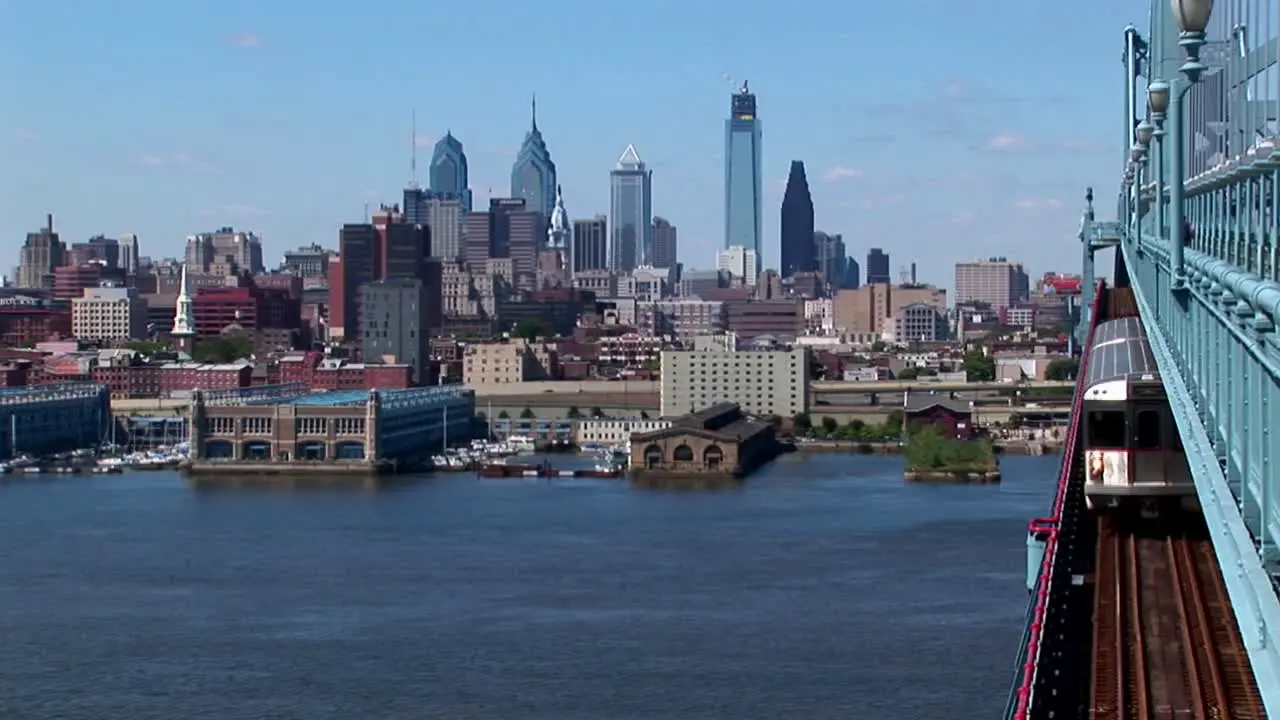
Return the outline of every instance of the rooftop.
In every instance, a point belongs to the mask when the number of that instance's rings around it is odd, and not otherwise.
[[[317,406],[330,407],[365,404],[370,398],[370,390],[347,390],[313,393],[293,398],[282,398],[276,401],[280,404],[289,403],[300,406]]]

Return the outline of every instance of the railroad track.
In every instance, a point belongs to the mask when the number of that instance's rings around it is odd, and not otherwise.
[[[1266,717],[1210,542],[1199,534],[1178,529],[1129,526],[1125,521],[1109,517],[1099,518],[1095,595],[1091,720],[1261,720]]]

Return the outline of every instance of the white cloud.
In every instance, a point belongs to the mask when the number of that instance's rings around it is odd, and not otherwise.
[[[419,134],[414,137],[413,141],[415,146],[421,148],[433,146],[436,140],[436,138],[430,135],[423,134]]]
[[[1023,136],[1012,133],[1002,133],[989,138],[983,146],[987,151],[1002,152],[1020,150],[1026,146],[1026,140]]]
[[[227,40],[228,43],[236,47],[247,48],[255,48],[263,46],[264,43],[261,37],[255,34],[247,33],[230,36]]]
[[[863,200],[861,204],[862,209],[868,211],[880,209],[901,204],[906,200],[906,195],[899,193],[871,197]]]
[[[975,214],[970,211],[956,211],[950,218],[950,222],[953,224],[968,224],[973,222],[976,218]]]
[[[1030,211],[1037,211],[1055,209],[1063,207],[1063,202],[1055,198],[1027,198],[1016,201],[1013,205],[1018,209]]]
[[[861,177],[863,173],[859,169],[838,165],[829,169],[823,176],[823,181],[829,183],[835,183],[850,179]]]
[[[20,131],[17,135],[18,139],[24,142],[31,143],[39,142],[42,138],[39,134],[31,131]]]
[[[186,152],[181,152],[166,155],[150,153],[144,154],[138,160],[143,166],[155,168],[187,168],[199,170],[207,169],[208,165],[191,154]]]

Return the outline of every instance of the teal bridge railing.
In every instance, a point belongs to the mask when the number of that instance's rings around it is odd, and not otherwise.
[[[1235,615],[1268,717],[1280,717],[1280,450],[1280,102],[1280,0],[1151,0],[1148,31],[1124,30],[1125,125],[1123,166],[1115,221],[1098,221],[1090,193],[1081,229],[1085,282],[1078,341],[1093,327],[1096,255],[1107,250],[1114,254],[1113,284],[1131,287],[1165,383]],[[1033,600],[1021,673],[1006,717],[1035,718],[1042,660],[1034,652],[1045,643],[1045,609],[1054,607],[1052,543],[1048,545],[1042,577],[1047,597]]]

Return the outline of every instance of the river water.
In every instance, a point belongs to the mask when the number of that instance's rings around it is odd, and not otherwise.
[[[643,492],[612,481],[483,480],[465,475],[426,479],[375,492],[343,489],[195,491],[170,473],[0,480],[0,716],[7,720],[392,719],[666,720],[784,718],[996,718],[1006,699],[1027,598],[1023,585],[1025,523],[1048,507],[1058,458],[1006,457],[999,486],[915,486],[902,482],[900,458],[794,453],[766,467],[738,491]]]

